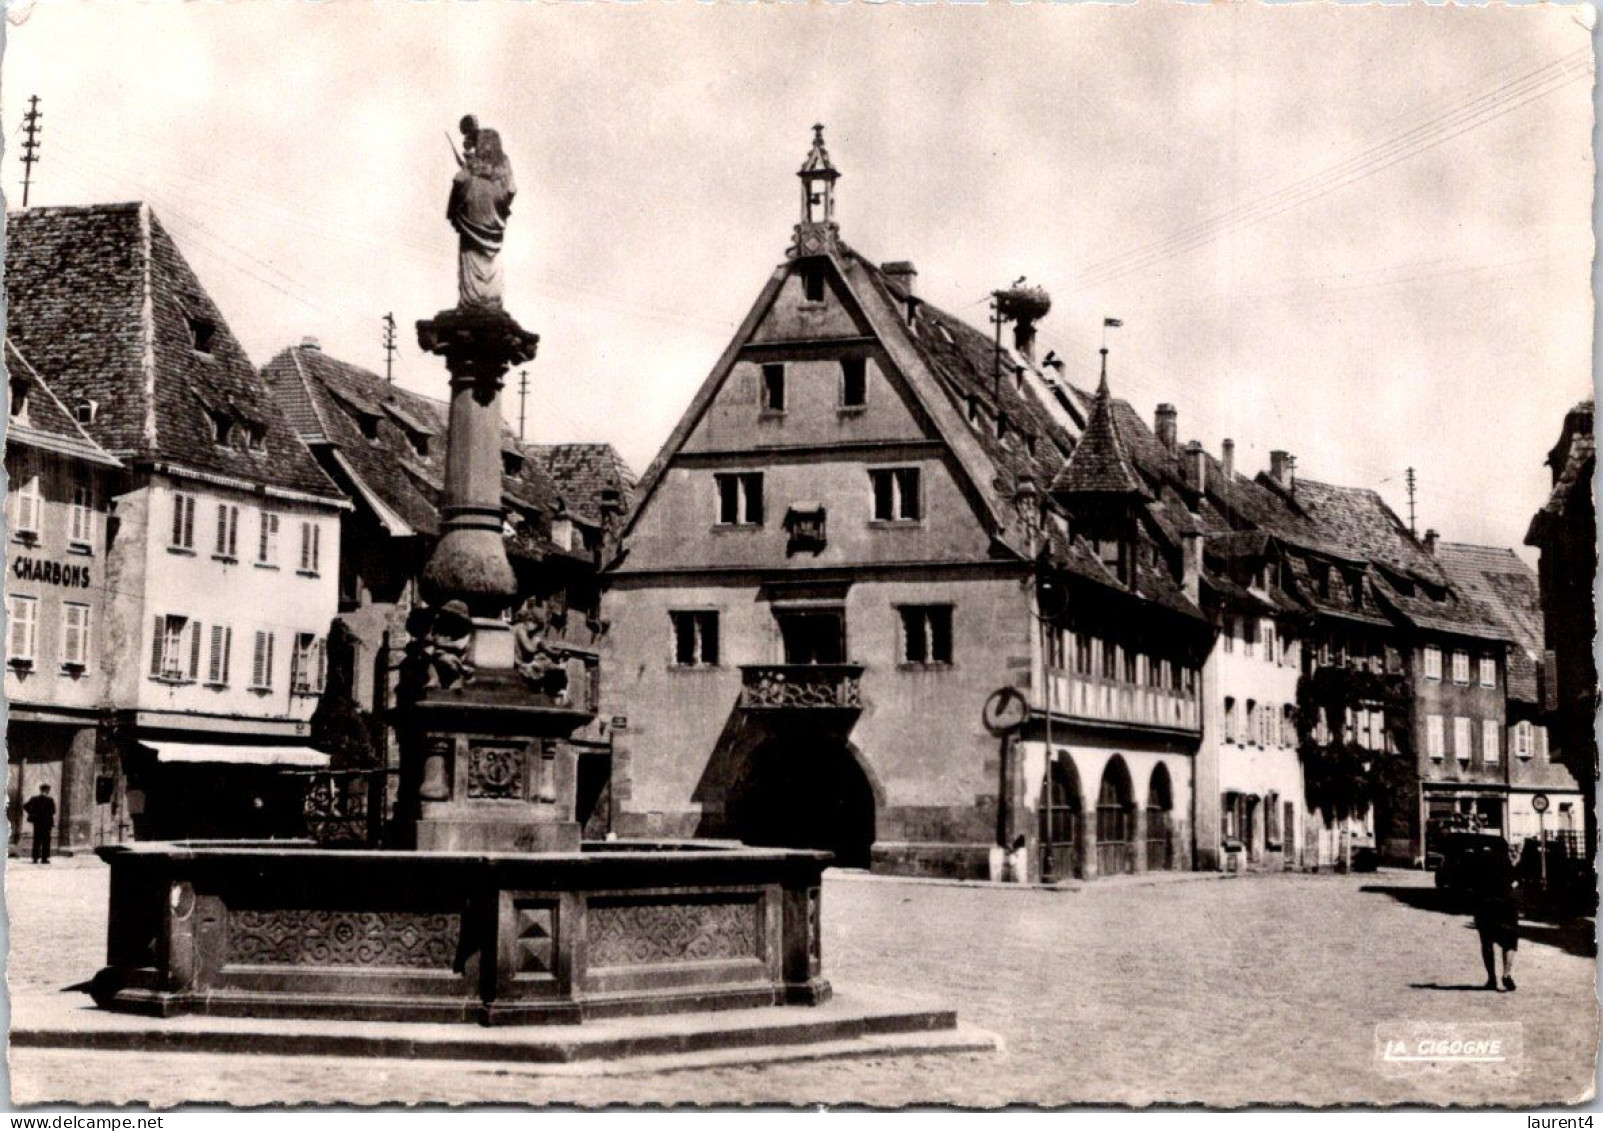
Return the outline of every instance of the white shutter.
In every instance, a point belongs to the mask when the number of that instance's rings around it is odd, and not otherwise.
[[[275,638],[275,633],[269,632],[267,636],[266,651],[266,669],[264,686],[270,689],[272,685]]]
[[[259,630],[255,632],[251,687],[256,688],[261,688],[266,686],[265,678],[267,669],[267,634]]]
[[[215,551],[217,555],[226,556],[228,552],[228,521],[229,505],[219,503],[217,510],[217,517]]]
[[[212,625],[211,632],[208,671],[208,683],[219,685],[222,681],[222,657],[224,626],[218,625]]]
[[[325,687],[327,662],[326,649],[326,638],[317,640],[315,647],[315,659],[313,691],[320,695]]]
[[[220,683],[226,685],[230,679],[232,626],[224,628]]]
[[[199,676],[203,627],[199,621],[193,621],[189,627],[189,654],[188,677],[191,681],[198,680]]]
[[[314,524],[311,529],[312,537],[311,568],[314,573],[320,570],[320,526]]]
[[[19,532],[33,533],[38,531],[40,503],[40,487],[38,477],[33,475],[23,482],[17,494],[18,502],[17,528]]]

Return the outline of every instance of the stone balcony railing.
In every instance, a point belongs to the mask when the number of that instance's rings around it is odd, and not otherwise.
[[[862,664],[819,664],[815,665],[742,665],[742,687],[739,705],[743,710],[859,710],[861,706],[861,677],[864,670]]]

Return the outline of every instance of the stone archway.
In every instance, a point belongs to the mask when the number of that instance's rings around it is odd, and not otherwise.
[[[1115,755],[1108,762],[1103,773],[1097,801],[1097,852],[1098,874],[1105,876],[1134,872],[1137,868],[1135,853],[1138,847],[1137,825],[1132,780],[1123,756]]]
[[[1078,774],[1072,759],[1065,754],[1052,759],[1049,765],[1045,792],[1039,810],[1041,862],[1041,878],[1044,883],[1083,876],[1081,853],[1083,801]]]
[[[728,804],[728,831],[745,843],[753,846],[821,849],[833,853],[837,867],[868,868],[876,827],[876,801],[871,782],[848,743],[838,740],[802,740],[776,736],[751,752],[737,781],[732,783]]]
[[[1174,850],[1173,791],[1171,778],[1167,766],[1160,761],[1154,768],[1150,777],[1146,805],[1145,838],[1146,866],[1149,871],[1171,870],[1176,866],[1176,854]]]

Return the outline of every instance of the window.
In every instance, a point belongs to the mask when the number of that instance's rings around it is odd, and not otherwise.
[[[76,405],[74,414],[76,421],[81,425],[91,425],[96,421],[98,414],[98,402],[93,399],[87,399]]]
[[[254,640],[251,685],[252,690],[266,691],[272,689],[275,634],[267,631],[256,630]]]
[[[1442,679],[1442,652],[1437,646],[1427,646],[1424,650],[1425,676],[1427,680],[1438,681]]]
[[[1258,633],[1258,618],[1249,616],[1243,619],[1242,623],[1243,633],[1243,654],[1249,658],[1254,656]]]
[[[13,376],[9,383],[10,398],[9,403],[9,410],[11,417],[26,420],[30,385],[27,380]]]
[[[804,300],[811,303],[823,302],[825,298],[825,282],[823,265],[815,260],[804,265],[802,269]]]
[[[837,664],[846,662],[846,626],[844,608],[810,608],[775,610],[774,615],[780,634],[784,663],[792,665]]]
[[[322,692],[325,673],[325,644],[313,633],[296,633],[292,658],[291,681],[291,693],[297,695],[318,695]]]
[[[198,675],[201,633],[200,624],[180,615],[170,615],[155,617],[151,671],[152,677],[173,682],[196,679]]]
[[[1243,745],[1255,743],[1258,739],[1259,723],[1259,707],[1255,700],[1248,700],[1246,706],[1245,729],[1241,736]]]
[[[187,321],[193,347],[195,351],[204,354],[211,354],[216,328],[215,323],[207,319],[193,315],[189,315]]]
[[[266,427],[258,423],[247,423],[245,427],[247,442],[247,449],[252,452],[261,453],[266,451]]]
[[[1431,760],[1439,762],[1444,761],[1444,721],[1442,716],[1433,714],[1427,716],[1427,751]]]
[[[30,667],[35,658],[37,639],[37,619],[38,603],[35,598],[13,594],[8,597],[7,606],[9,629],[7,636],[7,663]]]
[[[1076,675],[1090,675],[1092,671],[1092,638],[1084,632],[1074,633],[1074,670]]]
[[[89,654],[90,606],[79,603],[64,603],[62,607],[62,630],[61,663],[64,668],[79,670],[87,670]]]
[[[1501,758],[1500,725],[1496,720],[1488,719],[1483,721],[1482,728],[1482,761],[1484,765],[1495,765],[1499,763]]]
[[[719,663],[719,614],[715,611],[699,611],[676,611],[670,613],[674,650],[673,667],[713,667]]]
[[[211,629],[207,684],[215,686],[226,686],[230,680],[232,628],[228,626],[213,625]]]
[[[379,417],[375,414],[363,412],[358,412],[356,417],[360,433],[365,439],[375,442],[379,440]]]
[[[714,475],[718,485],[718,526],[761,526],[763,522],[763,478],[761,472],[747,471],[732,475]]]
[[[174,495],[174,502],[170,548],[175,549],[192,551],[194,544],[194,524],[196,500],[194,496],[180,493]]]
[[[16,506],[14,532],[19,535],[34,536],[38,534],[41,510],[41,499],[40,480],[36,474],[22,480],[20,486],[15,490]]]
[[[1515,749],[1516,756],[1523,760],[1529,760],[1533,755],[1534,750],[1533,735],[1533,725],[1528,721],[1521,721],[1514,727]]]
[[[1118,661],[1118,648],[1108,641],[1101,641],[1100,646],[1102,679],[1111,680],[1117,679]]]
[[[212,429],[214,443],[220,446],[228,446],[233,432],[233,420],[228,414],[220,411],[209,411],[209,415]]]
[[[1237,707],[1236,700],[1232,697],[1226,697],[1224,701],[1224,740],[1228,743],[1234,743],[1237,738]]]
[[[1455,758],[1460,764],[1466,764],[1470,761],[1471,751],[1471,720],[1463,716],[1455,716],[1453,738]]]
[[[905,663],[925,665],[948,665],[952,663],[952,606],[908,606],[900,609],[902,624],[902,658]]]
[[[90,546],[92,541],[92,529],[93,497],[91,486],[85,484],[78,484],[73,487],[69,524],[69,542],[73,547],[86,548]]]
[[[841,358],[841,394],[840,405],[844,408],[856,408],[866,406],[867,399],[866,359],[859,357]]]
[[[280,514],[265,511],[261,512],[257,565],[275,566],[277,562],[277,554]]]
[[[239,506],[225,503],[218,506],[217,512],[215,557],[231,560],[237,559],[237,544],[239,513]]]
[[[1496,686],[1497,666],[1495,657],[1482,657],[1479,662],[1479,682],[1482,687],[1492,688]]]
[[[874,520],[880,522],[918,521],[921,517],[920,472],[919,468],[896,468],[892,469],[874,469],[869,472],[873,494]]]
[[[1281,745],[1287,747],[1297,747],[1297,739],[1294,709],[1290,704],[1282,708],[1281,729]]]
[[[1234,649],[1235,629],[1235,617],[1227,615],[1223,618],[1221,628],[1221,639],[1225,654],[1233,653]]]
[[[1453,652],[1453,683],[1469,683],[1469,652]]]
[[[1278,644],[1275,626],[1273,622],[1265,620],[1261,626],[1263,649],[1263,658],[1267,663],[1275,664],[1279,662]]]
[[[761,374],[761,409],[765,412],[784,412],[786,407],[785,365],[776,363],[762,365]]]
[[[320,550],[320,526],[315,522],[304,520],[301,525],[300,560],[299,573],[316,576],[319,570]]]
[[[1261,707],[1259,713],[1259,745],[1267,749],[1274,744],[1275,734],[1277,724],[1275,706],[1266,704]]]

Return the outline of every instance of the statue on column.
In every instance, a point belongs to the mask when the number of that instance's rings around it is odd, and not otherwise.
[[[459,308],[501,309],[504,291],[502,268],[499,256],[516,186],[497,130],[481,128],[471,114],[459,123],[464,141],[449,199],[446,217],[459,234]]]

